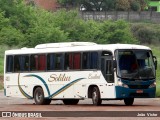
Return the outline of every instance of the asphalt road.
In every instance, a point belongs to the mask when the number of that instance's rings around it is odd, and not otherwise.
[[[42,112],[49,111],[48,115],[49,114],[55,114],[59,117],[54,117],[55,120],[56,119],[72,119],[72,120],[76,119],[80,120],[82,119],[93,120],[98,118],[99,119],[113,119],[114,116],[114,119],[124,119],[128,120],[129,119],[133,119],[140,120],[145,118],[145,120],[151,119],[156,120],[160,119],[160,98],[144,99],[135,99],[133,106],[125,106],[123,101],[113,101],[115,100],[109,101],[103,101],[101,106],[94,106],[92,105],[92,101],[89,99],[85,100],[81,100],[78,105],[64,105],[61,100],[56,101],[52,101],[50,105],[35,105],[33,100],[23,99],[16,98],[6,97],[3,95],[3,91],[0,91],[0,110],[1,112],[8,111],[21,111],[19,112],[28,111],[40,111]],[[148,116],[147,112],[148,113],[155,114],[155,116]],[[47,118],[40,118],[43,119],[53,119],[53,118],[49,117]],[[0,119],[9,119],[7,118],[3,118],[1,117]],[[8,118],[11,119],[15,119],[17,120],[17,118]],[[106,114],[106,115],[107,116],[103,117],[102,116]],[[143,116],[138,116],[138,114],[142,115]],[[58,116],[59,114],[63,116]],[[93,115],[95,117],[90,117]],[[72,117],[71,115],[72,113],[73,115]],[[122,114],[122,116],[120,115],[118,114]],[[113,113],[109,112],[112,111]],[[65,116],[69,115],[68,117]],[[159,111],[157,112],[154,111]]]

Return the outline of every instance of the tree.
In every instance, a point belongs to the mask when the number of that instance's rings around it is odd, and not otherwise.
[[[130,9],[134,11],[140,11],[141,9],[140,3],[136,0],[129,0],[130,4]]]
[[[103,0],[102,7],[104,12],[105,11],[115,10],[116,4],[116,0]]]
[[[130,9],[130,4],[128,0],[117,0],[116,3],[116,10],[125,11]]]
[[[141,7],[141,11],[144,11],[147,7],[148,9],[149,1],[151,0],[137,0],[137,2],[139,2]]]
[[[17,45],[23,41],[24,40],[24,36],[20,31],[15,28],[11,26],[10,20],[7,18],[5,18],[4,13],[5,12],[0,12],[0,43],[2,44],[6,44],[10,46]]]
[[[5,27],[1,29],[0,34],[0,40],[1,44],[5,44],[9,46],[15,46],[16,45],[17,46],[24,42],[25,38],[23,34],[18,30],[17,29],[10,26],[9,27]]]
[[[137,43],[137,41],[132,34],[130,29],[129,24],[122,20],[119,20],[115,22],[110,21],[106,21],[102,24],[101,29],[101,33],[99,37],[102,44],[103,43]]]

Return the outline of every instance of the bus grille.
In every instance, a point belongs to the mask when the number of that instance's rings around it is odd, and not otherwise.
[[[130,89],[148,89],[149,85],[128,85]]]

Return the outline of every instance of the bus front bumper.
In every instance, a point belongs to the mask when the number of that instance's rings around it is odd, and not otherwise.
[[[126,98],[155,98],[156,88],[156,87],[145,89],[132,89],[119,86],[116,86],[115,89],[116,94],[116,98],[121,98],[119,99],[123,98],[121,99]]]

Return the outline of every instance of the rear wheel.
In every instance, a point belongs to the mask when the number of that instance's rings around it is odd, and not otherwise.
[[[51,99],[45,99],[43,89],[41,87],[37,87],[34,92],[34,98],[35,104],[40,105],[49,105],[51,103]]]
[[[74,105],[78,104],[79,100],[80,99],[64,99],[63,102],[65,105]]]
[[[100,93],[98,87],[94,87],[92,91],[92,100],[93,104],[99,106],[97,105],[101,105],[102,101],[100,97]]]
[[[124,101],[125,105],[129,106],[133,105],[134,101],[134,98],[125,98]]]

